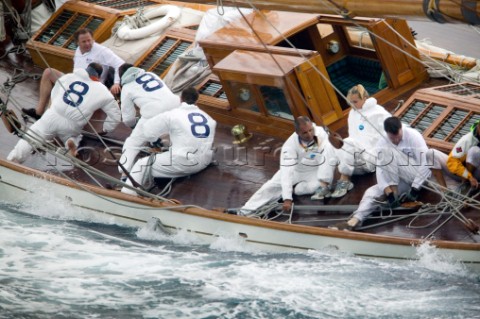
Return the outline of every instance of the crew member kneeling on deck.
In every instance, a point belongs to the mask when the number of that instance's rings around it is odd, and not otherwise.
[[[461,137],[459,141],[454,146],[448,157],[447,164],[448,169],[454,174],[469,181],[472,187],[478,188],[478,180],[480,176],[480,169],[479,171],[480,163],[480,121],[476,121],[476,123],[471,127],[470,132]]]
[[[181,92],[181,106],[153,117],[144,122],[143,129],[143,136],[146,142],[156,142],[163,134],[169,134],[171,144],[169,150],[139,159],[134,165],[130,175],[139,185],[144,185],[147,178],[151,177],[173,178],[187,176],[199,172],[208,166],[213,158],[213,147],[216,125],[216,121],[195,105],[199,95],[195,88],[189,87]],[[134,195],[135,191],[124,186],[121,192]],[[128,179],[127,184],[131,186],[132,182]]]
[[[52,90],[51,97],[52,103],[41,118],[32,125],[24,136],[10,153],[6,159],[20,163],[24,162],[34,147],[29,143],[38,144],[52,140],[58,136],[66,146],[71,156],[76,156],[76,150],[81,139],[81,131],[90,119],[95,111],[102,109],[107,115],[102,128],[104,132],[109,132],[114,130],[121,120],[121,113],[118,104],[110,92],[99,80],[103,67],[97,63],[90,63],[86,69],[79,69],[72,73],[66,74],[59,78]]]
[[[151,72],[147,72],[130,64],[126,63],[119,67],[122,85],[121,100],[122,122],[133,129],[123,146],[120,162],[124,167],[119,167],[119,172],[122,173],[122,180],[126,181],[124,169],[129,172],[135,163],[135,159],[144,145],[145,139],[143,136],[143,123],[149,119],[157,115],[173,109],[179,107],[180,103],[180,98],[172,92],[158,76]],[[136,115],[136,108],[138,108],[141,116],[137,122]]]
[[[432,173],[442,190],[446,190],[446,184],[442,169],[447,166],[441,164],[446,162],[446,154],[428,148],[423,137],[417,130],[402,125],[401,121],[396,117],[388,117],[384,123],[384,128],[388,138],[381,138],[377,144],[377,165],[376,172],[377,184],[367,189],[361,201],[357,210],[353,213],[353,217],[346,222],[342,222],[329,227],[336,229],[351,230],[358,226],[374,211],[380,206],[396,208],[404,201],[415,202],[418,198],[421,189],[425,182],[432,177]],[[400,194],[405,194],[404,198],[400,198]]]
[[[294,120],[295,127],[295,131],[287,140],[282,147],[280,162],[280,170],[255,193],[236,214],[246,216],[254,214],[256,210],[268,203],[283,199],[283,211],[290,211],[292,206],[293,194],[300,195],[304,195],[313,194],[318,188],[323,187],[326,189],[331,183],[333,179],[333,170],[327,168],[328,160],[335,157],[332,145],[329,143],[327,134],[322,127],[317,127],[308,117],[300,116]]]

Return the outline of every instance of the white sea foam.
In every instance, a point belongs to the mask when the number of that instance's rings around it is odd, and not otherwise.
[[[134,230],[113,226],[91,225],[45,219],[30,215],[0,211],[0,286],[1,318],[28,317],[51,318],[62,314],[66,318],[317,318],[473,318],[480,313],[480,282],[471,278],[432,270],[420,262],[395,262],[351,256],[333,251],[312,251],[297,254],[251,252],[243,249],[242,239],[218,237],[210,246],[202,243],[195,234],[184,231],[172,236],[145,229]]]
[[[451,256],[446,253],[443,253],[430,243],[426,242],[417,247],[416,252],[417,256],[419,257],[418,264],[430,270],[446,274],[463,275],[467,275],[468,273],[465,267],[462,263],[457,261]]]

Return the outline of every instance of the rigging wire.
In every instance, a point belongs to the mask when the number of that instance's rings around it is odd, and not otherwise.
[[[262,15],[263,19],[269,23],[271,27],[275,29],[279,35],[283,37],[283,40],[287,43],[301,55],[324,80],[325,82],[329,83],[340,96],[354,109],[356,109],[340,91],[334,86],[332,82],[323,75],[313,63],[312,63],[271,23],[261,11],[253,5],[251,1],[248,1],[253,10],[258,14]],[[440,194],[445,201],[449,201],[449,200],[443,191],[439,191],[443,188],[438,184],[431,181],[428,181],[423,187],[432,191]],[[375,37],[378,38],[387,44],[402,52],[406,54],[420,63],[425,65],[423,61],[418,59],[408,52],[405,51],[396,45],[381,37],[368,30],[369,33]],[[273,58],[271,51],[257,34],[256,32],[248,21],[242,13],[242,17],[255,34],[261,43],[264,47],[270,54]],[[384,23],[386,25],[398,35],[399,35],[402,40],[412,46],[417,50],[419,50],[390,26],[385,20],[382,20]],[[364,120],[366,121],[374,127],[364,115],[360,112],[359,112]],[[448,204],[454,209],[458,209],[454,207],[452,201]],[[275,59],[275,61],[282,72],[284,72],[281,67]],[[404,154],[395,148],[395,149],[400,155]],[[361,27],[358,23],[352,23],[358,27]],[[308,109],[308,105],[304,99],[303,100]],[[437,62],[432,57],[431,59],[432,61]],[[433,187],[429,187],[428,184],[432,184]],[[383,138],[387,138],[386,137],[381,134]],[[266,209],[270,208],[268,205]],[[237,5],[237,9],[239,10]],[[381,133],[377,131],[379,134]],[[429,67],[428,65],[425,66]]]
[[[75,109],[79,112],[83,119],[97,137],[97,138],[107,151],[111,151],[110,150],[106,143],[101,136],[96,130],[93,125],[86,117],[84,113],[78,108]],[[129,173],[112,152],[110,152],[112,158],[116,161],[118,165],[123,171],[127,177],[131,180],[132,184],[141,188],[141,186],[133,179]],[[55,72],[51,72],[56,79],[55,84],[58,83],[63,90],[68,96],[71,101],[74,101],[69,90],[67,90],[61,81],[58,81],[60,76]],[[33,40],[33,46],[37,53],[45,64],[48,69],[52,70],[48,62],[38,48],[38,47]],[[16,17],[16,21],[20,28],[25,30],[23,26],[19,17]]]
[[[79,168],[91,177],[95,181],[98,186],[103,188],[102,184],[91,175],[92,174],[105,180],[108,182],[117,182],[122,186],[138,192],[142,196],[152,198],[164,202],[175,203],[175,201],[165,198],[160,195],[155,195],[151,193],[141,190],[122,182],[74,157],[65,155],[68,154],[62,150],[62,148],[58,147],[52,142],[45,141],[40,137],[36,136],[35,132],[31,131],[27,132],[18,127],[16,127],[20,135],[26,137],[37,153],[42,155],[45,162],[49,164],[49,166],[54,167],[56,171],[66,179],[73,183],[80,188],[87,190],[89,189],[83,184],[73,179],[57,168],[56,163],[51,163],[47,157],[42,154],[48,153],[59,159],[67,162]],[[199,207],[195,205],[185,205],[181,206],[174,206],[174,208],[183,207]],[[95,195],[96,193],[88,191]],[[128,205],[122,205],[129,207]]]
[[[55,156],[59,156],[58,152],[51,149],[58,149],[52,142],[45,141],[30,130],[24,131],[12,119],[8,118],[11,125],[16,128],[17,132],[30,143],[39,154],[46,152],[53,154]],[[102,185],[92,174],[99,176],[112,181],[112,177],[87,165],[82,161],[71,156],[62,158],[69,162],[86,173],[99,187],[103,187]],[[146,197],[154,198],[161,201],[168,202],[172,202],[172,201],[161,196],[170,192],[172,182],[168,184],[164,190],[158,195],[146,192],[142,189],[134,188],[118,179],[113,179],[114,182],[137,192]],[[5,82],[1,89],[8,95],[7,102],[11,91],[14,85],[28,77],[27,73],[20,69],[20,74],[15,77],[15,71],[11,81]],[[85,115],[77,108],[76,108],[80,113],[97,138],[107,150],[110,149],[99,133],[94,128],[90,121],[86,121]],[[51,68],[48,62],[38,48],[33,40],[33,46],[37,53],[45,64],[51,71]],[[80,184],[65,174],[54,165],[52,165],[58,173],[70,181],[80,186]],[[68,92],[59,79],[56,73],[52,72],[56,78],[56,81],[67,94],[70,94]],[[18,15],[14,16],[19,28],[24,28]],[[32,78],[37,79],[41,76],[33,74]],[[14,11],[16,10],[7,4],[8,7]],[[188,205],[187,207],[197,207],[194,205]],[[21,112],[21,110],[17,105],[15,107]],[[113,153],[110,154],[114,157]],[[48,163],[48,159],[45,159]]]
[[[334,89],[346,100],[347,100],[345,96],[343,96],[339,90],[327,79],[326,78],[312,63],[312,66]],[[247,22],[261,42],[268,51],[272,56],[273,59],[273,55],[271,54],[271,50],[268,50],[267,46],[264,43],[250,24]],[[97,133],[98,137],[99,140],[104,144],[105,148],[109,148],[108,147],[101,137],[93,128],[91,124],[92,123],[88,123],[92,128],[95,133]],[[303,101],[307,106],[308,108],[308,104],[304,98]],[[281,69],[281,67],[277,60],[276,62],[280,69]],[[222,0],[218,0],[221,4],[223,8],[223,2],[222,4],[221,1]],[[245,16],[241,13],[244,19],[246,20]],[[393,45],[395,48],[402,50],[394,45]],[[34,47],[37,51],[38,53],[38,48]],[[254,8],[257,12],[258,12],[258,9]],[[388,23],[387,22],[386,24],[391,28],[392,27],[388,25]],[[289,41],[285,38],[286,41],[289,42]],[[347,102],[349,104],[350,104],[348,100]],[[43,60],[43,56],[40,54],[42,57]],[[381,38],[377,36],[377,38]],[[259,13],[262,14],[263,16],[263,13]],[[388,41],[384,41],[387,42],[388,44]],[[288,44],[292,45],[291,43]],[[410,43],[407,41],[406,41],[406,42]],[[299,54],[302,55],[302,53]],[[44,62],[46,62],[45,59]],[[47,63],[46,63],[47,65],[49,64]],[[64,88],[63,88],[64,90],[66,89]],[[83,113],[82,116],[84,116]],[[367,121],[369,120],[367,119],[366,119]],[[298,49],[297,50],[299,53]]]

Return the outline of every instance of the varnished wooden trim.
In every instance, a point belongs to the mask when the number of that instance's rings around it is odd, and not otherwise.
[[[51,175],[14,163],[0,159],[0,165],[20,173],[42,178],[48,181],[71,188],[80,189],[84,187],[88,190],[96,193],[96,194],[105,196],[151,207],[166,208],[175,210],[187,214],[206,218],[247,225],[298,233],[338,238],[359,241],[373,242],[381,244],[391,244],[407,246],[416,245],[421,245],[425,241],[421,239],[402,238],[356,232],[348,232],[310,226],[287,224],[248,218],[195,207],[174,209],[176,205],[155,200],[141,198],[102,188],[81,183],[77,184],[60,177]],[[480,251],[480,243],[452,242],[440,240],[433,240],[428,242],[439,248],[465,250],[476,250]]]

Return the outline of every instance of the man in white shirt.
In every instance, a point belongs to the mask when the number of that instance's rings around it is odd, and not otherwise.
[[[377,165],[376,172],[377,184],[367,189],[363,196],[358,208],[353,214],[352,218],[346,222],[339,223],[330,228],[351,230],[360,225],[380,204],[378,199],[385,195],[385,204],[392,208],[398,207],[401,203],[400,194],[406,194],[403,200],[413,202],[417,200],[422,186],[433,174],[438,184],[445,188],[446,184],[442,171],[446,169],[446,154],[441,154],[429,149],[423,137],[417,130],[403,125],[397,117],[388,117],[383,124],[387,137],[379,140],[377,144]]]
[[[181,106],[160,114],[146,121],[143,125],[143,135],[146,142],[154,142],[165,134],[169,134],[170,144],[169,150],[139,159],[134,165],[130,174],[133,180],[140,185],[144,185],[147,178],[154,177],[173,178],[187,176],[199,172],[208,166],[213,158],[213,144],[215,135],[216,123],[210,116],[195,105],[199,95],[195,88],[189,87],[181,92]],[[135,191],[127,187],[123,187],[121,192],[129,194],[136,195]],[[133,182],[129,179],[126,183],[131,186]]]
[[[149,72],[145,72],[143,69],[135,67],[131,64],[125,63],[120,68],[122,90],[121,95],[122,122],[133,129],[130,135],[125,141],[120,162],[126,171],[130,171],[140,150],[145,144],[144,130],[143,125],[149,119],[164,112],[171,110],[180,106],[180,98],[172,92],[156,74]],[[137,123],[136,116],[136,107],[138,107],[141,116]],[[120,173],[124,173],[122,168],[119,168]],[[127,180],[126,176],[121,179]]]
[[[118,95],[120,92],[120,79],[118,71],[119,66],[125,62],[108,48],[95,42],[93,38],[93,32],[86,28],[77,30],[73,35],[78,46],[74,55],[74,70],[79,69],[86,69],[90,63],[95,62],[101,64],[103,69],[101,80],[104,85],[107,79],[110,67],[115,68],[114,83],[110,88],[111,94]],[[36,119],[40,118],[48,105],[50,98],[50,93],[57,79],[63,75],[63,73],[53,68],[46,68],[43,73],[40,83],[39,101],[35,109],[21,109],[24,113]]]
[[[121,113],[118,105],[113,96],[105,86],[98,81],[102,71],[102,66],[97,63],[90,63],[86,69],[79,69],[72,73],[66,74],[59,78],[52,90],[52,100],[51,107],[45,111],[44,115],[30,127],[23,139],[19,141],[6,159],[19,163],[24,162],[33,149],[31,143],[37,144],[52,140],[57,136],[65,144],[71,155],[76,155],[76,149],[81,138],[81,130],[90,119],[95,111],[102,109],[107,115],[103,127],[103,132],[109,132],[114,130],[121,120]]]
[[[251,197],[236,214],[246,216],[252,215],[261,207],[268,203],[275,202],[283,198],[283,211],[290,211],[293,203],[293,194],[298,195],[314,194],[317,189],[327,190],[333,179],[333,170],[329,168],[329,159],[334,158],[334,150],[332,146],[329,142],[327,134],[322,127],[317,127],[307,116],[300,116],[294,120],[295,127],[295,131],[287,140],[282,147],[280,161],[280,170],[256,192]]]

